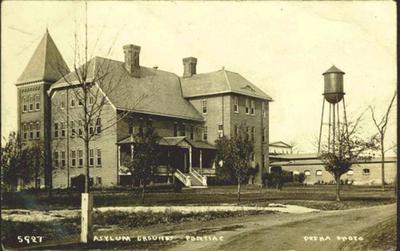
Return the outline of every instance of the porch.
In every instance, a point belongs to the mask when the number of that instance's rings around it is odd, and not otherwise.
[[[163,183],[171,183],[174,177],[188,187],[207,187],[207,176],[215,176],[215,167],[214,163],[215,155],[215,147],[205,142],[190,140],[183,136],[178,137],[165,137],[161,138],[157,147],[159,166],[157,170],[157,174],[156,181]],[[133,158],[134,145],[135,143],[132,136],[118,142],[118,166],[120,181],[130,179],[130,172],[127,170],[126,165],[127,161]]]

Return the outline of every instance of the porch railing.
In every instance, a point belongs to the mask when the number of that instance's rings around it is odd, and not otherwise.
[[[188,176],[184,174],[178,169],[176,169],[176,173],[175,171],[174,176],[180,180],[184,185],[185,183],[185,186],[190,187],[191,185],[191,178]]]
[[[191,171],[190,171],[194,178],[195,177],[200,183],[201,181],[202,185],[207,186],[207,177],[200,174],[194,169],[192,167]]]

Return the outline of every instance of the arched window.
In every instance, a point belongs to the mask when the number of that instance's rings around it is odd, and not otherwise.
[[[316,176],[322,176],[322,170],[317,170],[316,172]]]
[[[305,176],[310,176],[311,174],[312,173],[308,170],[305,170],[304,172]]]
[[[350,169],[347,173],[348,176],[350,176],[354,174],[354,171]]]
[[[370,173],[370,169],[366,168],[363,169],[363,174],[365,175],[369,175]]]

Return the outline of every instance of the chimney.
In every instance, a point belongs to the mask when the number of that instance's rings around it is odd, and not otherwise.
[[[196,70],[197,58],[193,57],[186,57],[188,58],[183,58],[184,71],[183,76],[185,78],[193,76],[195,73],[196,75]]]
[[[127,71],[133,76],[136,77],[140,77],[140,65],[139,61],[140,51],[141,47],[136,45],[130,44],[123,46],[124,53],[125,57],[124,66]]]

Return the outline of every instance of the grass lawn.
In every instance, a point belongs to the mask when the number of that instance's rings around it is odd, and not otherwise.
[[[263,205],[267,203],[283,203],[301,205],[313,208],[327,210],[332,210],[375,205],[391,203],[395,202],[393,187],[383,192],[379,187],[369,187],[347,186],[342,186],[342,198],[343,202],[339,203],[335,201],[335,185],[324,185],[289,187],[285,187],[280,191],[272,189],[261,189],[250,185],[243,187],[242,194],[242,203],[247,205],[252,204]],[[189,205],[193,204],[210,205],[217,205],[223,203],[237,203],[236,186],[217,186],[206,189],[190,189],[179,192],[169,192],[151,191],[146,194],[145,205]],[[57,190],[53,192],[53,197],[49,199],[47,193],[44,191],[35,192],[31,191],[26,191],[4,196],[2,208],[39,209],[48,210],[55,209],[76,208],[80,208],[80,193],[76,191]],[[94,197],[94,207],[111,206],[129,206],[142,205],[139,193],[124,189],[115,190],[97,190],[93,191]]]

